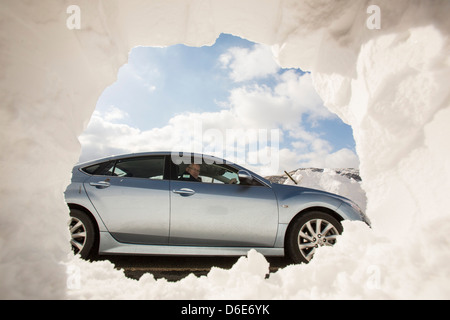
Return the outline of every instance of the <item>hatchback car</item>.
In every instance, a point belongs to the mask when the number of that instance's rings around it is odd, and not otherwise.
[[[110,157],[77,165],[73,169],[72,181],[65,193],[66,201],[70,209],[70,220],[69,224],[72,248],[85,259],[92,254],[173,255],[218,255],[235,256],[244,255],[252,248],[267,256],[290,256],[295,263],[310,261],[318,247],[334,245],[338,236],[343,230],[341,223],[344,219],[370,222],[357,205],[347,198],[322,191],[296,186],[273,183],[249,170],[228,161],[207,155],[166,152],[153,152]]]

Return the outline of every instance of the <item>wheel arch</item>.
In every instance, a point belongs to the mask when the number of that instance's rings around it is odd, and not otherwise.
[[[96,216],[93,214],[91,210],[82,205],[70,202],[67,204],[70,210],[71,209],[76,209],[82,211],[87,214],[92,221],[95,227],[97,232],[100,232],[100,228],[99,223]]]
[[[73,209],[78,210],[83,212],[88,216],[92,223],[94,227],[95,234],[96,234],[94,247],[97,252],[98,252],[100,237],[100,231],[99,226],[97,220],[91,212],[86,208],[80,205],[73,203],[69,203],[67,204],[69,208],[69,209]]]
[[[327,214],[336,219],[339,223],[343,221],[345,219],[335,211],[329,208],[321,206],[312,206],[314,207],[309,207],[304,209],[299,212],[294,216],[292,218],[288,224],[286,231],[284,235],[284,241],[283,239],[285,254],[286,254],[288,236],[295,221],[307,213],[316,211],[321,212]]]

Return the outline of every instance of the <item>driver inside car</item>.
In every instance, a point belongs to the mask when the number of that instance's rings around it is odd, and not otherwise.
[[[191,181],[198,182],[202,182],[201,178],[199,177],[200,171],[200,165],[198,164],[191,164],[185,169],[185,173],[182,174],[180,178],[180,180],[185,181]]]

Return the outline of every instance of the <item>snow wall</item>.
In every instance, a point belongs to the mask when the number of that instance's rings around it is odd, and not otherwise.
[[[359,1],[349,0],[337,1],[207,0],[117,1],[3,0],[0,4],[0,100],[1,163],[2,175],[0,190],[0,298],[69,298],[256,299],[347,298],[450,298],[449,246],[450,222],[450,149],[446,138],[450,136],[449,69],[449,1]],[[271,46],[282,67],[298,67],[312,72],[316,88],[328,107],[352,126],[361,163],[360,170],[368,200],[367,212],[373,223],[371,231],[360,223],[346,223],[344,233],[335,247],[321,251],[309,265],[289,266],[264,279],[268,267],[265,258],[253,250],[230,270],[213,269],[207,277],[190,276],[174,284],[145,275],[138,281],[127,279],[108,262],[87,263],[72,257],[68,243],[67,212],[62,194],[70,179],[71,168],[77,161],[80,151],[78,137],[86,126],[102,91],[115,81],[119,67],[127,62],[127,53],[135,46],[167,46],[180,43],[192,46],[212,45],[220,33],[228,33]]]

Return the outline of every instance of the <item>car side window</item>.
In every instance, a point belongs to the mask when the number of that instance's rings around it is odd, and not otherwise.
[[[232,168],[221,165],[215,164],[208,164],[202,163],[199,176],[202,178],[202,182],[221,184],[239,184],[239,180],[238,178],[237,171],[233,170]]]
[[[112,176],[127,177],[140,178],[161,180],[163,179],[165,159],[164,156],[156,156],[154,157],[138,157],[134,158],[124,159],[117,160],[112,170]]]
[[[104,176],[104,175],[108,176],[112,175],[112,173],[114,166],[114,161],[109,161],[101,163],[82,168],[82,171],[91,175],[99,175]]]
[[[199,165],[199,170],[198,174],[199,180],[203,183],[226,184],[245,184],[239,181],[238,173],[238,169],[226,164],[207,163],[201,159],[195,159],[191,162]],[[173,164],[177,173],[176,175],[173,175],[172,179],[183,180],[182,177],[187,174],[189,165],[190,164],[182,163],[178,165]],[[259,182],[255,181],[249,185],[261,185]]]

